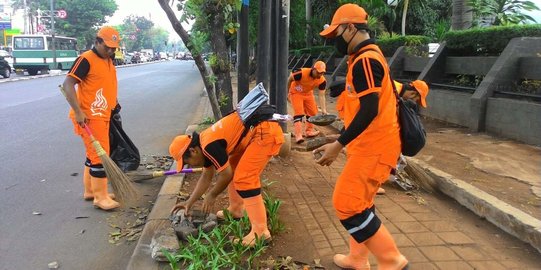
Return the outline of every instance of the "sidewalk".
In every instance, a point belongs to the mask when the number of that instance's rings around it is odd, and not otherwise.
[[[540,269],[541,255],[529,245],[508,234],[441,193],[410,192],[406,193],[392,184],[385,184],[387,194],[377,196],[376,207],[379,216],[395,238],[400,250],[407,256],[413,269]],[[332,262],[332,256],[339,252],[347,252],[348,235],[336,217],[332,205],[332,194],[335,182],[345,161],[345,157],[341,154],[331,167],[321,167],[315,163],[310,152],[292,151],[289,157],[276,159],[268,165],[261,179],[276,183],[269,187],[271,194],[283,201],[280,211],[280,216],[287,230],[273,236],[273,241],[261,259],[291,256],[294,260],[314,265],[314,260],[319,261],[327,269],[337,269]],[[165,265],[153,262],[149,255],[148,244],[154,232],[155,223],[164,223],[160,218],[150,218],[172,206],[159,207],[161,202],[157,201],[149,219],[145,229],[130,261],[129,269],[161,269]],[[441,166],[441,170],[457,167],[443,163],[460,160],[453,157],[444,156],[436,146],[441,141],[437,134],[454,134],[453,132],[441,133],[440,127],[433,127],[428,124],[429,143],[419,156],[419,160],[428,166]],[[176,190],[171,186],[166,187],[167,179],[158,198],[168,199],[166,204],[174,203]],[[468,145],[454,146],[456,151],[470,147],[468,152],[478,152],[473,147],[492,143],[488,141],[483,144],[477,141]],[[196,114],[204,116],[211,115],[207,97],[202,97],[201,106],[206,108]],[[335,105],[328,97],[327,110],[332,113]],[[464,138],[449,135],[449,141],[459,141]],[[489,171],[487,177],[491,179],[502,177]],[[331,133],[337,131],[329,128],[321,128],[322,132]],[[481,170],[473,166],[464,171],[475,172]],[[509,187],[515,184],[506,177]],[[487,136],[479,135],[483,140],[491,138]],[[372,266],[375,267],[375,259],[371,257]],[[517,192],[510,196],[522,197]],[[531,207],[540,207],[537,205],[527,205]],[[531,155],[530,159],[539,158]],[[471,162],[480,161],[474,158]],[[463,158],[471,158],[465,154]]]

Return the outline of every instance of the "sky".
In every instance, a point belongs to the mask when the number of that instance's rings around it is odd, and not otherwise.
[[[132,14],[139,16],[143,16],[147,18],[152,20],[156,26],[159,26],[169,32],[169,39],[172,41],[180,40],[180,38],[173,28],[163,9],[162,9],[157,0],[116,0],[118,8],[114,15],[109,19],[108,23],[113,25],[122,24],[124,19],[128,16]],[[176,12],[176,6],[172,8]]]

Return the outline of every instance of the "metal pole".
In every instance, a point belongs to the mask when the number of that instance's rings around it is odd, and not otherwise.
[[[54,19],[55,15],[54,8],[54,0],[50,0],[51,19],[51,27],[52,43],[53,61],[53,69],[57,69],[56,48],[55,47],[55,36]]]
[[[276,105],[277,93],[277,48],[278,41],[277,39],[278,19],[277,15],[278,5],[279,1],[273,0],[270,6],[271,11],[270,14],[270,41],[269,39],[270,47],[270,83],[269,81],[270,87],[269,91],[270,99],[270,104]]]
[[[288,89],[286,89],[289,72],[288,67],[289,36],[289,26],[290,4],[290,0],[280,0],[279,19],[279,25],[277,33],[278,37],[278,52],[277,56],[278,60],[277,68],[278,72],[277,77],[277,109],[279,114],[287,114],[287,102],[286,97]],[[286,124],[282,123],[281,125],[284,132],[287,130]]]
[[[239,61],[238,66],[238,91],[237,96],[239,101],[248,93],[249,83],[249,59],[248,36],[248,16],[249,0],[242,0],[242,4],[240,13],[239,18],[240,27],[239,31],[238,40],[239,45],[238,56]]]
[[[259,19],[257,47],[257,79],[256,83],[262,82],[265,88],[265,89],[269,90],[269,82],[270,76],[269,72],[270,62],[270,19],[270,14],[271,0],[260,0],[259,11]]]

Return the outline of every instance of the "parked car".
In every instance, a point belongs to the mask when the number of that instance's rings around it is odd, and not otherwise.
[[[0,75],[4,78],[9,78],[11,74],[12,69],[9,64],[2,55],[1,57],[0,55]]]
[[[14,70],[13,67],[13,60],[12,56],[8,51],[4,50],[0,50],[0,56],[5,58],[4,59],[8,62],[8,63],[12,71]]]

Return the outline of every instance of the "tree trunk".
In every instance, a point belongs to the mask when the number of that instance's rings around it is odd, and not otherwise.
[[[307,24],[306,25],[306,47],[308,48],[312,46],[312,32],[310,23],[312,19],[312,5],[311,0],[305,0],[306,20]]]
[[[408,13],[409,0],[405,0],[404,3],[402,18],[402,36],[405,36],[406,21],[407,11]]]
[[[452,7],[452,25],[451,30],[457,30],[466,29],[470,28],[472,23],[473,17],[472,12],[469,10],[471,9],[467,4],[467,0],[453,0]]]
[[[172,9],[168,4],[170,0],[158,0],[159,4],[165,12],[175,31],[179,35],[186,46],[193,56],[200,73],[206,89],[212,109],[214,117],[217,120],[221,119],[222,115],[219,107],[215,92],[214,86],[210,80],[210,75],[208,71],[200,53],[192,53],[196,51],[195,50],[189,35],[182,26],[179,19],[175,15]]]
[[[223,6],[221,6],[216,3],[209,2],[205,7],[209,25],[208,29],[210,29],[210,42],[214,53],[216,57],[216,63],[212,63],[211,67],[213,72],[217,79],[215,83],[216,94],[222,115],[229,113],[233,108],[233,97],[230,72],[230,61],[226,42],[224,32],[225,19],[223,11]]]

